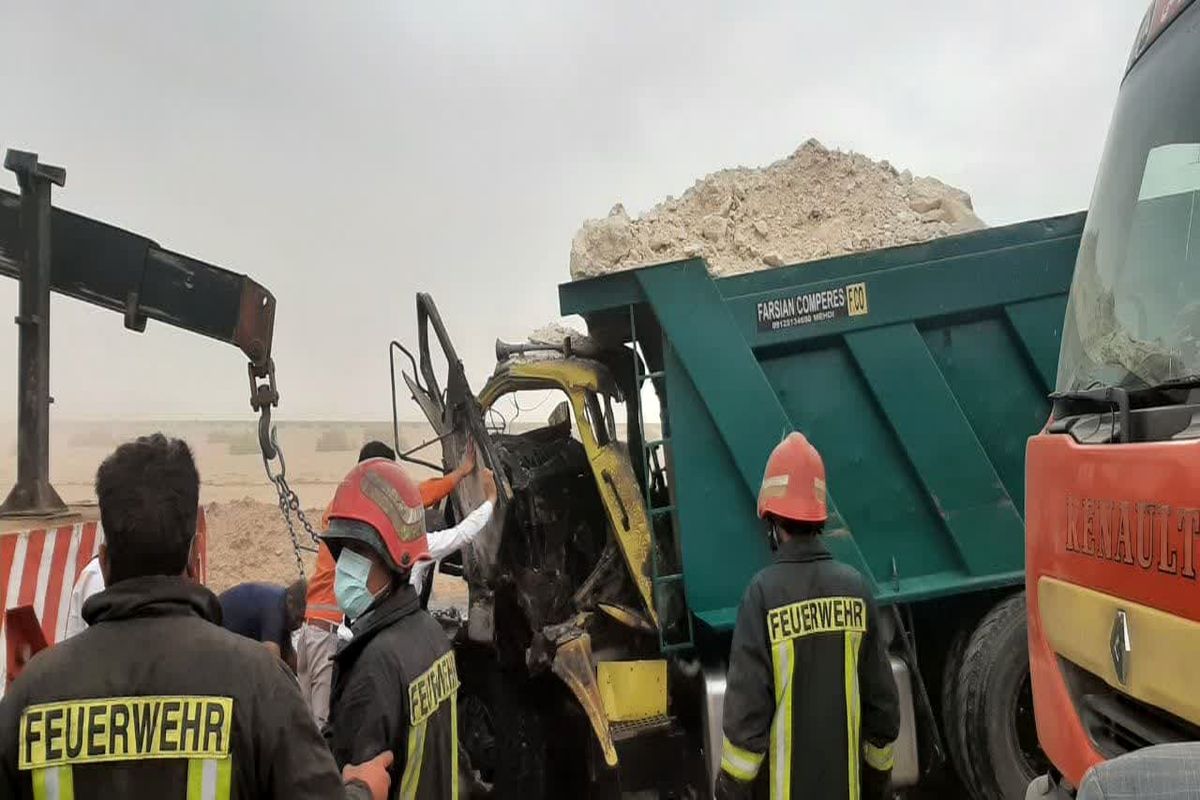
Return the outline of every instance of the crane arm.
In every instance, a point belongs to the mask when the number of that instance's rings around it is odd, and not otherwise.
[[[148,318],[237,346],[250,360],[252,375],[263,378],[269,375],[276,298],[269,291],[245,275],[164,249],[146,237],[58,208],[51,208],[51,291],[124,314],[126,328],[142,332]],[[20,279],[24,243],[20,222],[21,197],[0,189],[0,274]]]

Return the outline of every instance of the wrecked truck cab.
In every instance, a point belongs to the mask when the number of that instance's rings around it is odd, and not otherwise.
[[[574,550],[589,566],[586,573],[564,561],[562,576],[570,593],[572,611],[599,611],[641,630],[652,630],[658,625],[650,583],[649,523],[641,499],[641,492],[614,419],[613,401],[622,402],[621,394],[607,367],[597,361],[572,357],[533,360],[511,359],[501,362],[479,395],[480,408],[486,413],[505,397],[526,390],[560,390],[565,397],[566,409],[560,404],[548,425],[525,432],[491,435],[513,492],[514,537],[500,556],[507,574],[513,570],[538,571],[537,561],[561,550]],[[579,527],[561,526],[567,538],[557,542],[550,529],[562,515],[578,519]],[[555,483],[574,490],[556,495],[548,484]],[[615,580],[607,573],[623,574],[626,580]],[[616,569],[618,555],[625,570]],[[547,623],[562,621],[545,617]]]
[[[668,727],[666,661],[661,658],[658,616],[651,583],[651,530],[642,489],[621,432],[613,407],[624,405],[624,393],[602,358],[585,358],[569,350],[503,358],[479,394],[473,393],[432,298],[419,295],[420,352],[405,380],[443,445],[443,469],[450,471],[463,459],[468,437],[476,444],[480,464],[494,470],[499,494],[493,519],[463,552],[463,574],[469,589],[469,609],[458,639],[464,686],[480,685],[492,692],[497,680],[519,687],[527,681],[553,680],[569,693],[574,715],[585,717],[599,764],[617,766],[617,742],[625,733],[612,720],[637,718],[640,732]],[[495,407],[524,391],[557,393],[545,424],[510,426]],[[465,741],[502,741],[502,723],[468,700]],[[460,520],[484,500],[478,475],[465,477],[450,500],[448,516]],[[632,695],[612,690],[616,681],[637,681],[652,672],[660,677],[657,691]],[[550,787],[509,782],[506,787],[530,797]],[[496,728],[479,737],[468,730],[484,717]],[[447,373],[435,374],[433,346],[440,346]],[[495,760],[468,744],[472,764]],[[481,704],[507,706],[511,698],[488,697]],[[622,709],[631,699],[645,708]],[[628,358],[628,350],[613,355]]]
[[[469,440],[478,448],[480,463],[494,471],[499,494],[493,518],[464,552],[464,576],[470,588],[469,639],[481,643],[497,643],[497,593],[515,589],[519,606],[533,634],[580,612],[598,611],[635,628],[652,629],[658,624],[650,589],[649,525],[628,452],[619,441],[611,403],[623,397],[608,368],[601,361],[572,356],[505,359],[476,397],[431,296],[418,295],[419,364],[412,362],[417,375],[404,374],[405,382],[443,445],[442,467],[449,472],[461,462]],[[520,431],[488,426],[484,420],[500,400],[528,389],[561,391],[567,410],[557,409],[545,425]],[[471,474],[460,483],[451,500],[450,515],[459,520],[485,500],[480,476]],[[434,368],[431,329],[446,365],[445,390]]]

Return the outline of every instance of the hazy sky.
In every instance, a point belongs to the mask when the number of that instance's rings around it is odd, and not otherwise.
[[[477,388],[493,365],[492,344],[497,335],[516,339],[557,314],[556,284],[567,278],[570,240],[583,218],[601,216],[618,200],[637,213],[722,166],[767,164],[809,137],[942,179],[969,191],[982,218],[996,225],[1085,207],[1120,75],[1146,4],[1137,0],[814,2],[401,3],[169,1],[82,3],[0,0],[5,35],[0,70],[0,146],[31,149],[69,173],[55,203],[145,234],[164,247],[253,275],[278,299],[275,356],[285,418],[384,418],[390,415],[386,354],[389,339],[415,344],[414,292],[433,292]],[[152,323],[142,336],[126,332],[118,315],[59,298],[53,305],[52,389],[58,418],[157,416],[249,418],[244,360],[236,350]],[[0,419],[15,416],[16,290],[7,280],[0,296]],[[2,174],[0,187],[16,188],[10,172]]]

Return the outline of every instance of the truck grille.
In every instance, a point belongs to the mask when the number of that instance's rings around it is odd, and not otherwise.
[[[1138,749],[1154,745],[1200,739],[1200,727],[1159,708],[1137,700],[1114,689],[1097,676],[1067,661],[1060,659],[1060,664],[1082,722],[1097,750],[1108,759]]]

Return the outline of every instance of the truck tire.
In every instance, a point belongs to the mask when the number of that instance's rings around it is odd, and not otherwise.
[[[1032,779],[1046,771],[1048,763],[1038,744],[1034,727],[1030,687],[1025,594],[1020,592],[1001,601],[981,620],[968,641],[958,679],[957,702],[957,739],[963,748],[967,767],[971,772],[969,790],[978,800],[1020,800]]]
[[[940,718],[946,751],[951,768],[964,787],[979,784],[966,753],[966,747],[961,737],[960,715],[957,696],[966,648],[973,629],[971,625],[965,623],[953,636],[947,648],[942,674],[940,697]]]

